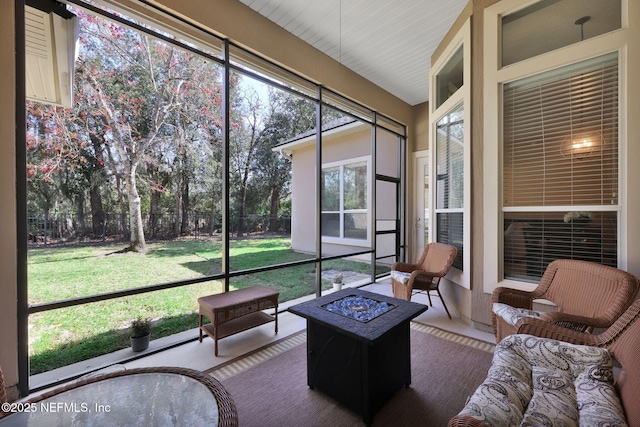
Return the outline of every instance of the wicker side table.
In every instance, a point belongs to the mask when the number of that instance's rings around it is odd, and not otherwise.
[[[204,332],[214,340],[215,350],[215,355],[218,356],[218,340],[275,320],[275,333],[278,333],[278,304],[279,292],[260,285],[247,288],[198,298],[199,308],[199,341],[202,342]],[[276,308],[273,316],[262,311],[269,308]],[[203,325],[203,317],[207,317],[211,323]]]

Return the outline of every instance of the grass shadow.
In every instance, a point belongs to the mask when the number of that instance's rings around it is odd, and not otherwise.
[[[130,346],[129,333],[128,329],[112,330],[91,336],[81,340],[73,340],[47,350],[35,355],[30,356],[30,374],[34,375],[64,366],[124,349]],[[190,313],[176,316],[165,317],[153,323],[151,329],[151,336],[152,340],[175,334],[177,329],[182,331],[198,327],[198,313]]]

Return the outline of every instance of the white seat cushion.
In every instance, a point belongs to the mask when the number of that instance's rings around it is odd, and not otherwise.
[[[391,278],[405,285],[407,284],[409,279],[411,275],[411,273],[402,272],[393,270],[391,270]]]
[[[538,311],[531,310],[520,308],[513,307],[509,305],[502,303],[494,303],[492,307],[492,311],[498,316],[505,320],[509,324],[513,326],[523,317],[540,317],[542,313]]]

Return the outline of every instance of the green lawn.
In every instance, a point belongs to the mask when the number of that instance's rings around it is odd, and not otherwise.
[[[221,242],[207,240],[190,240],[150,243],[147,254],[121,253],[122,244],[89,245],[30,249],[28,263],[29,304],[35,304],[66,299],[219,273],[221,269]],[[34,314],[29,317],[30,359],[31,374],[36,374],[127,347],[129,343],[128,327],[132,319],[139,316],[153,319],[152,340],[198,326],[197,297],[222,292],[222,282],[213,281],[199,284]],[[270,238],[266,239],[244,239],[231,242],[230,253],[231,271],[235,271],[310,258],[290,250],[290,238]],[[313,264],[231,278],[231,289],[261,284],[278,290],[282,302],[313,293],[315,278]],[[323,269],[351,270],[369,273],[369,265],[351,261],[338,260],[323,263]],[[322,288],[332,286],[327,280]]]

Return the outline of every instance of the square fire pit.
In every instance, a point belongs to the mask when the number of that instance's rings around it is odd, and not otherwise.
[[[290,307],[289,311],[307,319],[307,381],[310,388],[320,390],[361,415],[368,426],[372,423],[374,414],[402,387],[408,387],[411,382],[410,337],[409,323],[412,319],[427,310],[427,306],[357,289],[346,289]]]

